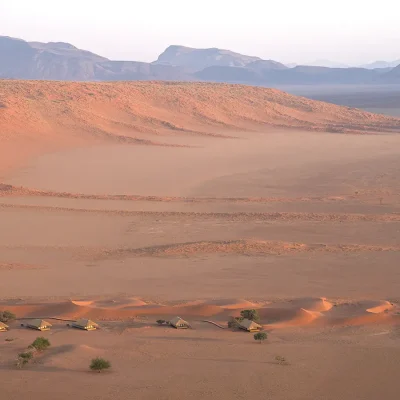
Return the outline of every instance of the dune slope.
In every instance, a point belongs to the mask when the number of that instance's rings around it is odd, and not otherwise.
[[[35,81],[0,81],[0,140],[18,135],[26,135],[51,139],[54,133],[63,133],[70,136],[84,133],[106,139],[115,139],[121,141],[132,141],[136,134],[159,134],[167,131],[216,134],[216,128],[243,129],[270,126],[335,131],[339,132],[354,131],[377,131],[400,130],[400,120],[393,118],[298,97],[273,89],[237,85],[198,83],[137,82],[97,83],[78,83]]]

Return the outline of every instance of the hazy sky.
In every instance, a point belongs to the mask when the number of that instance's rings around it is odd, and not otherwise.
[[[277,61],[302,63],[325,58],[354,65],[379,59],[392,61],[400,58],[400,29],[398,0],[183,0],[71,0],[67,1],[51,0],[0,0],[0,34],[21,38],[30,41],[64,41],[113,59],[126,60],[153,61],[168,45],[177,44],[201,48],[218,47]]]

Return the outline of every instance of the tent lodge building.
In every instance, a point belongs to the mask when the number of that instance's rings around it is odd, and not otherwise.
[[[169,322],[171,326],[177,329],[186,329],[190,328],[190,324],[186,321],[179,317],[176,317],[169,321]]]
[[[28,321],[28,323],[26,325],[28,328],[41,331],[45,331],[50,330],[50,329],[52,326],[53,325],[44,320],[40,319],[35,319]]]
[[[255,322],[248,319],[243,319],[243,320],[239,322],[238,327],[249,332],[259,332],[262,328],[262,326]]]
[[[95,330],[99,328],[99,325],[92,321],[88,319],[80,319],[72,323],[72,327],[75,328],[83,330],[90,331]]]
[[[8,331],[9,328],[8,325],[4,324],[6,323],[0,322],[0,332],[3,332]]]

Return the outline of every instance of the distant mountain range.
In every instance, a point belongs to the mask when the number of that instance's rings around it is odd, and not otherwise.
[[[400,66],[400,59],[390,62],[384,61],[377,61],[367,64],[362,65],[361,67],[363,68],[372,69],[381,68],[385,68],[390,69],[398,66],[399,64]]]
[[[349,84],[400,83],[400,61],[391,63],[379,62],[366,65],[362,68],[348,68],[325,60],[315,61],[314,65],[289,67],[276,61],[267,60],[215,48],[207,49],[198,49],[181,46],[170,46],[152,63],[129,61],[113,61],[88,51],[79,49],[70,44],[61,42],[42,43],[38,42],[29,42],[0,35],[0,78],[7,79],[87,81],[142,80],[192,81],[196,80],[216,82],[241,83],[260,86],[289,84],[293,85],[332,84]],[[315,65],[315,64],[329,64],[333,67]]]
[[[306,63],[306,65],[311,66],[316,66],[332,68],[350,68],[351,66],[346,64],[329,60],[321,59],[308,63]],[[292,66],[296,66],[299,64],[296,64]]]
[[[354,66],[329,60],[319,59],[321,60],[316,60],[302,65],[312,66],[316,66],[332,68],[354,68],[377,69],[390,69],[400,65],[400,59],[391,62],[385,61],[376,61],[366,64]],[[302,64],[290,63],[285,65],[290,68],[293,68]]]

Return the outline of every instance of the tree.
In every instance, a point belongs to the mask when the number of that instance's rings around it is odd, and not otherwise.
[[[30,349],[34,349],[38,351],[43,351],[47,349],[51,345],[49,340],[47,338],[43,337],[37,337],[33,343],[29,346]]]
[[[260,320],[259,314],[258,314],[257,310],[253,309],[248,309],[250,310],[245,310],[241,311],[241,315],[243,318],[251,320],[256,322]]]
[[[17,363],[17,367],[19,368],[23,368],[33,357],[33,356],[32,352],[24,352],[19,354],[18,353]]]
[[[263,332],[259,332],[255,334],[254,335],[254,340],[259,341],[260,343],[260,344],[267,339],[267,333]]]
[[[164,320],[160,320],[162,319],[156,321],[158,325],[163,325],[167,322]]]
[[[16,315],[11,312],[6,310],[7,311],[0,311],[0,322],[6,323],[8,322],[16,319]]]
[[[98,358],[92,359],[90,366],[90,369],[99,373],[103,370],[109,369],[111,367],[111,363],[109,361],[102,358],[96,357]]]

